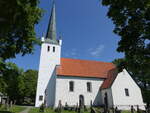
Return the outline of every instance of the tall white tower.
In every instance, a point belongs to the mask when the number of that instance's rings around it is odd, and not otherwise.
[[[41,52],[39,68],[38,78],[37,87],[36,98],[35,107],[39,107],[40,105],[44,103],[45,104],[48,106],[49,106],[53,107],[55,103],[55,94],[56,76],[56,71],[55,69],[57,65],[60,65],[61,47],[62,40],[57,40],[56,29],[55,9],[55,4],[53,2],[53,5],[49,22],[46,38],[42,37],[42,41]]]

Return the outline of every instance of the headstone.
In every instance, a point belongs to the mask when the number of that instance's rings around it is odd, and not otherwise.
[[[68,107],[67,101],[65,104],[65,107]]]
[[[14,102],[10,101],[9,107],[11,108],[12,107],[12,103]]]
[[[77,112],[78,110],[78,103],[77,103],[75,111]]]
[[[137,107],[137,113],[140,113],[140,110],[138,104]]]
[[[134,108],[132,104],[131,109],[131,113],[134,113]]]
[[[146,109],[146,113],[150,113],[150,107],[147,106]]]
[[[147,113],[150,113],[150,104],[148,102],[146,108]]]
[[[115,107],[115,113],[118,113],[118,109],[119,108]]]
[[[91,108],[91,113],[96,113],[94,109],[95,108]]]
[[[9,110],[9,97],[7,97],[5,106],[6,110]]]
[[[44,112],[45,107],[43,102],[41,106],[40,105],[40,110],[38,111],[43,112]]]
[[[6,104],[6,99],[2,99],[2,104]]]
[[[84,104],[84,111],[87,111],[87,108]]]
[[[92,107],[92,99],[90,102],[90,107]]]
[[[61,113],[62,109],[61,99],[60,101],[59,99],[58,109],[58,113]]]
[[[112,111],[112,113],[115,113],[115,110],[113,106]]]

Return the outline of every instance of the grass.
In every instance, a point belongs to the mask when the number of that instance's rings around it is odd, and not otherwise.
[[[62,113],[75,113],[77,112],[73,111],[63,110]]]
[[[39,108],[31,108],[28,113],[43,113],[39,111]],[[56,113],[50,108],[46,108],[44,112],[45,113]]]
[[[6,109],[3,105],[0,109],[0,113],[18,113],[24,110],[25,109],[27,109],[25,107],[21,106],[14,105],[8,110],[6,110]]]
[[[123,111],[120,113],[132,113],[129,111]]]
[[[39,108],[31,108],[29,112],[27,113],[43,113],[39,111]],[[53,109],[49,108],[46,108],[44,112],[45,113],[56,113]],[[72,111],[64,110],[60,113],[76,113],[78,112]],[[89,111],[85,111],[87,112],[83,112],[86,113],[91,113]]]
[[[131,113],[131,111],[125,110],[120,113]],[[137,113],[135,110],[134,113]]]
[[[39,108],[31,108],[29,112],[27,113],[43,113],[39,111]],[[54,111],[54,110],[50,108],[46,108],[44,112],[45,113],[57,113],[55,112]],[[78,112],[72,111],[64,110],[60,113],[76,113]],[[132,113],[130,111],[126,110],[125,110],[120,113]],[[86,111],[83,113],[90,113],[90,110]],[[98,111],[98,110],[97,108],[96,111]],[[98,113],[100,112],[96,112]],[[136,113],[136,112],[135,111],[135,113]]]
[[[26,109],[26,107],[21,106],[17,106],[15,104],[12,108],[11,107],[9,111],[16,113],[18,113]]]

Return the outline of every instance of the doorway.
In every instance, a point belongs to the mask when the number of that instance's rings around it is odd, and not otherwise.
[[[84,96],[83,95],[79,95],[79,105],[82,109],[84,106]]]
[[[108,106],[108,97],[107,93],[105,93],[104,100],[105,107],[107,110]]]

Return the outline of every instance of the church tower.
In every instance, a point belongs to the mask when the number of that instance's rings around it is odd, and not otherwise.
[[[61,39],[57,40],[56,27],[56,17],[55,8],[55,4],[53,3],[51,14],[48,27],[47,33],[45,39],[43,36],[42,39],[41,51],[40,60],[39,69],[38,78],[37,87],[36,98],[35,107],[39,107],[40,105],[44,103],[47,106],[54,106],[55,102],[55,94],[56,76],[56,71],[55,69],[57,65],[60,65],[61,47],[62,40]]]

